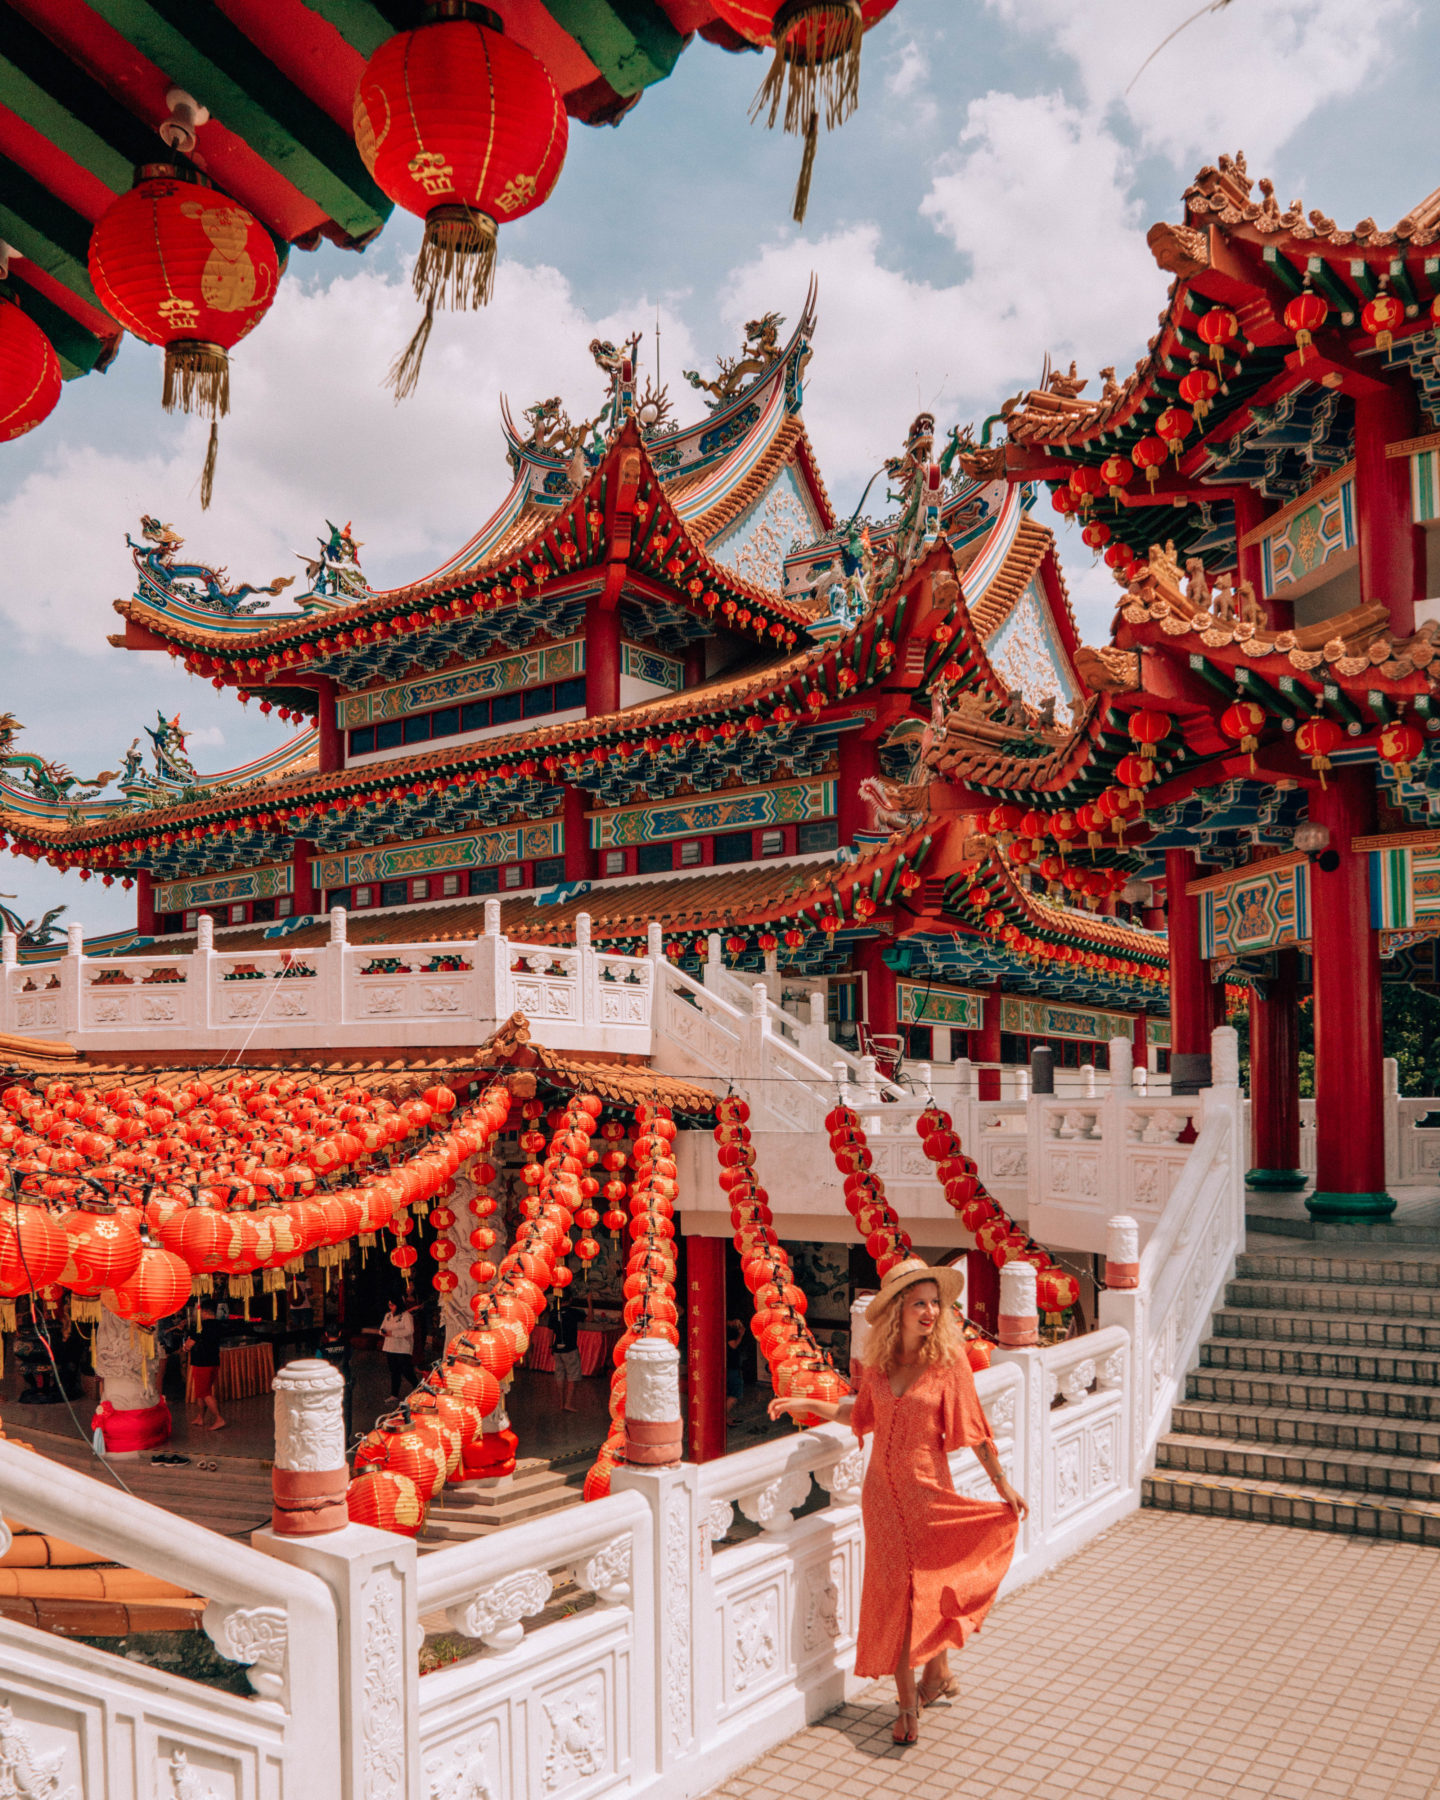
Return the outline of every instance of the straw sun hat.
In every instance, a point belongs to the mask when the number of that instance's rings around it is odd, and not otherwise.
[[[964,1278],[960,1270],[943,1266],[932,1266],[918,1258],[910,1258],[892,1267],[884,1276],[879,1290],[867,1306],[864,1316],[867,1325],[876,1325],[895,1299],[919,1282],[934,1281],[939,1289],[942,1305],[952,1305],[963,1292]]]

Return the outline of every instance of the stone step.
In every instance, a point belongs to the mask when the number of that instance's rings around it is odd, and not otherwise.
[[[1189,1372],[1186,1395],[1193,1400],[1338,1414],[1360,1413],[1375,1419],[1440,1420],[1440,1393],[1423,1386],[1307,1375],[1267,1375],[1209,1366]],[[1202,1354],[1212,1346],[1202,1345]]]
[[[1237,1276],[1262,1280],[1341,1283],[1371,1286],[1440,1288],[1440,1255],[1428,1257],[1419,1253],[1394,1257],[1337,1256],[1307,1252],[1296,1254],[1246,1251],[1237,1257]]]
[[[1328,1377],[1343,1382],[1389,1383],[1433,1388],[1440,1384],[1440,1351],[1337,1348],[1320,1345],[1283,1344],[1256,1339],[1211,1337],[1201,1345],[1202,1366],[1264,1375]]]
[[[1332,1313],[1322,1310],[1264,1310],[1229,1306],[1214,1314],[1213,1329],[1218,1338],[1360,1350],[1440,1351],[1440,1319],[1376,1318],[1354,1314]]]
[[[508,1506],[501,1505],[483,1515],[435,1507],[429,1513],[421,1540],[432,1543],[469,1541],[541,1517],[547,1516],[583,1503],[583,1495],[579,1489],[560,1486],[537,1496],[521,1497]]]
[[[1198,1437],[1226,1438],[1278,1449],[1317,1447],[1324,1450],[1357,1451],[1440,1462],[1440,1421],[1372,1418],[1363,1413],[1292,1410],[1277,1406],[1245,1406],[1234,1403],[1182,1400],[1173,1408],[1172,1431]]]
[[[1233,1475],[1200,1475],[1171,1470],[1159,1470],[1142,1481],[1143,1504],[1152,1507],[1435,1546],[1440,1546],[1440,1502],[1405,1499],[1350,1490],[1268,1481]]]
[[[1308,1487],[1323,1487],[1427,1501],[1440,1501],[1440,1462],[1366,1452],[1308,1448],[1281,1448],[1243,1439],[1188,1434],[1174,1429],[1159,1440],[1157,1455],[1160,1468],[1200,1475],[1224,1475]]]
[[[545,1465],[522,1472],[518,1469],[506,1484],[482,1487],[473,1481],[445,1487],[444,1498],[446,1509],[484,1514],[521,1496],[539,1496],[565,1484],[565,1477]]]
[[[1409,1216],[1394,1215],[1390,1220],[1347,1223],[1315,1220],[1297,1213],[1268,1211],[1256,1205],[1251,1195],[1246,1206],[1246,1227],[1250,1233],[1298,1240],[1338,1249],[1403,1246],[1418,1249],[1440,1249],[1440,1225],[1411,1223]]]
[[[1343,1282],[1293,1282],[1250,1279],[1229,1281],[1225,1297],[1227,1307],[1313,1313],[1322,1312],[1335,1316],[1440,1321],[1440,1287],[1371,1285]]]

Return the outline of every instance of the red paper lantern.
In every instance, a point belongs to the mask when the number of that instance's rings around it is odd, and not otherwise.
[[[1136,443],[1132,453],[1135,466],[1144,471],[1148,485],[1153,489],[1158,479],[1158,471],[1163,465],[1169,452],[1166,441],[1159,436],[1147,436]]]
[[[1190,370],[1179,382],[1180,397],[1191,407],[1197,419],[1203,419],[1210,409],[1215,395],[1219,389],[1219,379],[1213,371],[1198,367]]]
[[[1414,725],[1395,723],[1386,727],[1380,734],[1378,748],[1380,757],[1402,780],[1411,780],[1413,765],[1422,753],[1424,746],[1424,736]]]
[[[488,9],[451,0],[434,0],[419,28],[398,33],[378,46],[360,77],[353,104],[356,144],[375,181],[397,204],[425,220],[425,234],[412,279],[416,294],[426,302],[425,320],[391,374],[398,395],[413,388],[435,306],[467,311],[485,305],[491,297],[498,225],[520,219],[548,199],[564,163],[569,133],[563,100],[543,62],[498,30],[499,21]]]
[[[1306,721],[1297,728],[1295,735],[1296,744],[1301,753],[1309,758],[1313,769],[1320,775],[1322,788],[1325,784],[1323,773],[1331,767],[1330,755],[1341,743],[1344,735],[1340,727],[1329,719],[1315,718]]]
[[[1300,362],[1305,362],[1307,348],[1313,343],[1313,334],[1325,324],[1329,311],[1328,303],[1320,296],[1307,289],[1290,300],[1285,309],[1284,322],[1287,329],[1294,333]]]
[[[1111,536],[1111,527],[1102,521],[1092,521],[1083,528],[1081,535],[1085,544],[1093,549],[1100,550],[1107,544]]]
[[[1204,313],[1198,321],[1197,330],[1199,337],[1209,348],[1211,360],[1218,364],[1223,362],[1225,350],[1239,335],[1239,323],[1236,314],[1223,306],[1217,306]]]
[[[1259,736],[1265,725],[1267,715],[1262,707],[1255,701],[1237,701],[1224,710],[1219,721],[1222,732],[1228,737],[1238,742],[1242,750],[1253,754],[1258,746]]]
[[[47,337],[16,302],[8,301],[0,288],[0,443],[22,436],[40,424],[54,409],[60,397],[62,381],[58,359]]]
[[[147,1243],[133,1274],[115,1287],[104,1290],[101,1296],[102,1305],[116,1316],[136,1326],[147,1329],[179,1311],[188,1303],[191,1291],[191,1272],[185,1262],[171,1251]]]
[[[1128,730],[1132,740],[1140,746],[1142,757],[1153,757],[1156,746],[1168,736],[1173,724],[1171,716],[1159,710],[1143,709],[1129,713]]]
[[[1154,760],[1132,753],[1120,759],[1115,769],[1116,780],[1127,790],[1130,799],[1137,805],[1143,801],[1143,788],[1155,776]]]
[[[88,258],[90,278],[105,309],[133,335],[165,349],[164,407],[219,417],[229,411],[229,350],[249,333],[272,304],[279,283],[279,264],[270,235],[242,205],[214,188],[207,178],[188,165],[154,164],[140,167],[135,185],[111,204],[92,230]]]
[[[1169,447],[1171,455],[1178,461],[1182,444],[1195,425],[1191,414],[1183,407],[1170,406],[1166,408],[1158,417],[1155,428],[1157,434]]]
[[[1383,289],[1361,309],[1362,328],[1376,339],[1377,348],[1388,352],[1393,342],[1393,333],[1405,320],[1405,309],[1403,303],[1387,289]]]
[[[1113,454],[1103,461],[1100,466],[1100,475],[1107,485],[1110,498],[1119,500],[1123,497],[1124,490],[1134,475],[1134,467],[1130,460],[1121,455]]]

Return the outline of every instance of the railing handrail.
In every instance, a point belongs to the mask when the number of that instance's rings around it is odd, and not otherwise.
[[[813,1473],[834,1463],[840,1457],[858,1446],[850,1427],[830,1424],[814,1427],[719,1457],[698,1466],[698,1489],[703,1498],[735,1500],[787,1474]]]

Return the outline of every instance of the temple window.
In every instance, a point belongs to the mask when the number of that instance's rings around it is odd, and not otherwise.
[[[933,1061],[933,1028],[927,1025],[910,1024],[903,1027],[904,1035],[904,1053],[907,1058],[925,1061]]]
[[[368,907],[374,903],[374,890],[369,885],[355,887],[353,891],[352,905],[357,908]]]
[[[565,880],[565,862],[563,857],[539,860],[534,864],[533,883],[536,887],[550,887]]]
[[[746,830],[717,834],[713,840],[713,863],[724,864],[753,860],[753,832]]]
[[[697,867],[703,863],[703,843],[699,840],[690,840],[679,844],[678,867]]]
[[[462,876],[457,873],[450,873],[441,877],[441,889],[442,897],[451,897],[460,895],[462,890]]]
[[[468,879],[468,892],[471,896],[495,894],[500,888],[500,871],[495,868],[480,868],[470,872]]]
[[[838,847],[838,821],[831,819],[801,823],[797,831],[797,853],[802,854],[832,850]]]
[[[657,844],[641,844],[637,849],[636,872],[640,874],[650,874],[670,871],[673,866],[672,846],[666,842]]]
[[[243,903],[237,903],[229,906],[228,911],[228,922],[233,925],[247,923],[247,906]]]
[[[418,902],[427,900],[430,895],[430,884],[428,878],[417,878],[411,880],[409,884],[409,901]]]
[[[251,923],[270,923],[276,918],[276,902],[272,900],[261,900],[253,903],[251,910]]]
[[[348,733],[348,753],[352,758],[409,745],[485,730],[585,707],[585,682],[582,676],[405,716],[355,728]]]
[[[779,829],[763,830],[760,835],[759,856],[766,857],[783,854],[785,847],[785,833]]]
[[[624,850],[606,850],[603,855],[602,872],[603,876],[616,876],[623,875],[626,871],[626,854]]]
[[[524,884],[524,870],[522,865],[507,865],[502,871],[502,885],[506,890],[520,889]]]
[[[198,910],[187,910],[184,915],[184,930],[193,932],[198,926]]]
[[[293,916],[294,910],[294,899],[290,896],[281,896],[274,902],[275,912],[275,917],[281,919]],[[259,917],[258,907],[255,916]]]

